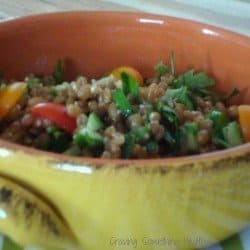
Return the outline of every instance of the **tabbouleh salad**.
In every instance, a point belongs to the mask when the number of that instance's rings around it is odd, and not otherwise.
[[[179,156],[194,154],[199,154],[236,146],[250,141],[250,105],[228,105],[229,101],[233,96],[238,94],[238,90],[234,87],[231,92],[225,95],[218,94],[211,89],[215,86],[215,81],[204,72],[196,72],[193,68],[177,76],[174,66],[174,58],[171,54],[169,66],[161,61],[155,67],[155,77],[144,79],[137,70],[129,66],[118,67],[109,74],[99,79],[89,79],[84,76],[78,76],[75,80],[68,82],[63,80],[63,62],[59,60],[51,75],[40,77],[32,75],[28,76],[21,82],[14,82],[8,83],[2,79],[0,88],[0,138],[9,141],[44,150],[68,155],[109,158],[149,158]]]

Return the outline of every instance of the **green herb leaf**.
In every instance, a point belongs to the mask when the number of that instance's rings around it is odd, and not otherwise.
[[[149,141],[146,145],[147,152],[150,154],[155,153],[158,148],[158,143],[155,141]]]
[[[52,74],[52,75],[54,79],[57,84],[61,84],[63,81],[63,62],[62,60],[58,60],[58,61],[54,70]]]
[[[185,145],[190,153],[193,153],[197,152],[198,148],[198,143],[197,139],[198,127],[196,123],[192,122],[189,122],[184,125],[185,144]]]
[[[169,66],[163,62],[161,60],[157,65],[156,63],[155,69],[159,76],[165,76],[168,72],[169,74]],[[175,73],[175,60],[174,53],[175,52],[171,51],[170,56],[170,63],[169,61],[170,68],[170,72],[174,77]]]
[[[221,95],[212,91],[208,90],[208,88],[212,87],[216,84],[215,83],[213,79],[207,76],[205,72],[200,72],[195,74],[193,69],[187,71],[183,74],[179,76],[176,80],[175,79],[173,85],[176,89],[176,87],[186,86],[191,91],[196,94],[203,96],[211,96],[214,102],[221,101],[227,101],[231,98],[239,93],[238,89],[234,87],[227,95]]]
[[[138,84],[135,79],[126,73],[124,72],[122,72],[121,75],[121,77],[123,85],[122,84],[123,88],[123,91],[125,95],[131,94],[136,97],[140,96],[139,95],[139,91]]]
[[[174,53],[175,52],[171,51],[170,56],[170,63],[171,75],[174,76],[175,76],[175,72],[176,74],[175,69],[175,58]]]
[[[117,107],[122,113],[123,116],[126,117],[127,117],[133,113],[133,108],[132,106],[126,97],[124,93],[121,89],[117,89],[113,92],[112,97],[112,98],[114,102]]]
[[[239,94],[239,90],[235,87],[233,87],[233,89],[226,95],[221,97],[221,100],[226,101],[227,101],[233,97]]]
[[[136,141],[145,141],[147,138],[144,137],[149,133],[150,129],[150,128],[149,124],[146,125],[138,128],[132,129],[131,133],[133,134]]]
[[[225,102],[232,98],[232,97],[238,95],[239,93],[239,91],[235,86],[228,94],[224,95],[219,94],[212,91],[208,91],[207,89],[207,93],[206,91],[205,95],[210,96],[211,96],[214,102],[223,101]]]
[[[168,72],[168,66],[161,61],[161,63],[160,61],[157,65],[156,63],[155,69],[159,76],[163,76],[167,74]]]
[[[182,86],[182,87],[175,89],[169,88],[166,92],[166,94],[160,99],[166,103],[168,103],[170,100],[171,99],[178,103],[180,103],[184,104],[187,108],[191,110],[194,109],[194,105],[191,99],[189,94],[188,89],[186,86]]]
[[[205,72],[200,72],[195,74],[194,69],[193,69],[186,71],[186,72],[178,77],[174,82],[174,86],[177,88],[178,88],[182,86],[187,86],[189,89],[198,93],[200,93],[201,90],[204,89],[214,86],[215,84],[214,80],[211,78],[209,78]]]
[[[178,118],[176,113],[175,110],[166,105],[165,105],[161,102],[160,101],[157,105],[157,110],[163,117],[168,123],[173,124],[176,128],[178,125]]]
[[[228,120],[226,116],[221,112],[216,110],[214,110],[205,116],[206,118],[211,120],[213,123],[213,129],[215,133],[219,133],[222,132],[223,127],[227,124]]]
[[[42,81],[37,77],[31,76],[26,79],[28,91],[31,91],[32,88],[40,82]]]
[[[213,135],[212,138],[212,142],[217,145],[222,146],[224,148],[229,148],[229,144],[227,143],[223,137],[217,135]]]
[[[160,101],[157,106],[157,109],[163,118],[163,120],[166,132],[165,133],[165,140],[168,146],[170,146],[170,149],[169,149],[174,155],[174,153],[178,153],[180,147],[181,139],[181,132],[179,128],[179,120],[176,113],[173,109],[166,105],[163,105]]]
[[[125,142],[122,148],[122,158],[126,159],[131,158],[135,144],[135,139],[133,134],[129,132],[130,133],[125,134]]]
[[[174,147],[175,143],[176,145],[176,140],[175,139],[170,132],[170,131],[167,130],[165,133],[164,138],[166,142],[170,147]]]

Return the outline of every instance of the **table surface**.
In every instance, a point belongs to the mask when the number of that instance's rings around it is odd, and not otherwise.
[[[20,16],[38,13],[47,12],[61,11],[68,10],[81,10],[79,9],[86,10],[122,10],[133,11],[137,9],[132,7],[131,8],[119,3],[109,3],[105,1],[95,0],[47,0],[49,1],[43,0],[22,0],[22,3],[20,3],[20,0],[0,0],[0,19],[9,18],[9,17]]]

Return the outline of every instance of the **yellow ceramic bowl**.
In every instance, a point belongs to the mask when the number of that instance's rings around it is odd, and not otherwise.
[[[85,249],[89,250],[132,249],[185,249],[200,248],[225,238],[236,232],[248,224],[250,219],[250,144],[214,153],[188,157],[145,160],[109,160],[68,157],[42,152],[0,141],[0,230],[21,244],[41,246],[45,249]],[[141,14],[101,12],[69,12],[71,13],[47,14],[0,23],[0,66],[6,77],[20,79],[29,73],[48,74],[58,58],[65,59],[67,66],[67,78],[70,79],[78,73],[82,72],[90,77],[97,77],[120,65],[130,65],[136,68],[145,76],[152,75],[153,66],[159,61],[167,58],[170,51],[174,51],[179,72],[191,67],[205,70],[217,79],[219,91],[225,92],[235,85],[241,90],[239,101],[243,103],[250,103],[249,78],[250,39],[212,26],[174,18]]]

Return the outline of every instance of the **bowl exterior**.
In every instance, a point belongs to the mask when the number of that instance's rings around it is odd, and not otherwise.
[[[140,250],[149,249],[195,249],[204,247],[221,240],[235,233],[247,225],[250,219],[250,182],[249,163],[250,159],[249,148],[245,147],[244,150],[230,152],[221,156],[213,156],[193,161],[190,157],[179,161],[166,160],[145,165],[133,163],[126,166],[119,166],[111,162],[99,165],[90,160],[73,161],[57,160],[53,157],[38,156],[17,151],[13,151],[8,148],[5,149],[5,156],[0,158],[0,174],[25,186],[27,190],[32,190],[38,197],[46,197],[46,200],[56,208],[68,229],[75,237],[77,241],[71,241],[66,246],[79,244],[79,249],[131,249],[135,248]],[[18,242],[24,245],[39,244],[36,234],[17,235],[7,227],[5,218],[5,225],[0,219],[0,229],[9,234]],[[32,227],[26,226],[26,232],[33,231]],[[47,235],[40,234],[38,237],[42,238]],[[7,221],[8,225],[17,223]],[[16,233],[19,227],[14,227]]]

